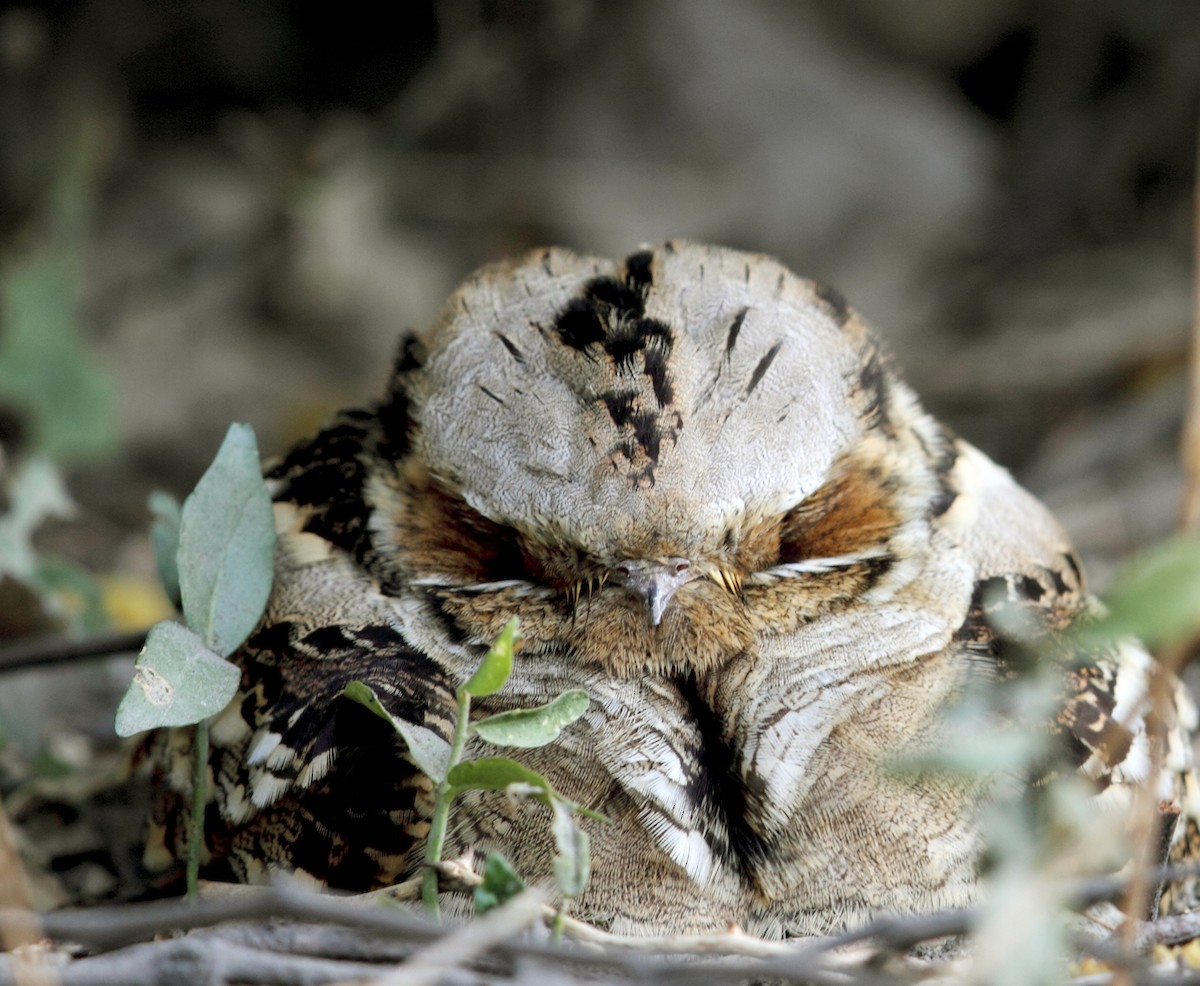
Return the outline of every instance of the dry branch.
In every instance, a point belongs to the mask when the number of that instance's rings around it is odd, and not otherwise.
[[[103,657],[124,653],[137,653],[145,642],[146,630],[130,632],[105,634],[78,639],[60,637],[40,638],[0,648],[0,673]]]
[[[361,906],[379,900],[336,896],[286,884],[268,888],[248,888],[194,905],[174,900],[36,915],[13,909],[0,912],[0,934],[31,927],[58,943],[77,942],[100,954],[68,961],[60,949],[52,972],[64,986],[120,982],[143,986],[242,983],[278,984],[371,983],[375,986],[437,982],[452,971],[457,982],[531,981],[518,970],[536,967],[562,983],[636,981],[665,985],[701,982],[708,986],[751,980],[865,986],[946,974],[946,964],[914,960],[906,954],[911,945],[967,932],[978,917],[972,909],[881,920],[840,936],[771,943],[739,933],[647,939],[615,936],[569,918],[566,930],[576,943],[553,946],[544,934],[521,934],[555,912],[533,893],[524,894],[482,919],[466,925],[439,928],[396,906]],[[1133,923],[1137,948],[1189,940],[1200,933],[1200,914]],[[1087,901],[1109,898],[1122,891],[1122,881],[1111,879],[1082,881],[1071,888],[1073,899]],[[479,879],[461,861],[442,864],[443,881],[462,888]],[[0,986],[23,986],[16,957],[0,955]],[[1122,959],[1114,938],[1084,950],[1103,958]],[[185,937],[150,943],[151,937],[180,929],[195,929]],[[1153,980],[1163,984],[1189,981],[1177,976]],[[35,964],[24,958],[19,967],[27,972]],[[1149,981],[1139,970],[1129,981]],[[1105,982],[1093,975],[1078,984]]]

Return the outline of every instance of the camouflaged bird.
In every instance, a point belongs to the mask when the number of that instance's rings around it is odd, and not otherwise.
[[[573,912],[607,927],[635,934],[741,928],[769,936],[831,932],[879,914],[968,905],[978,893],[988,779],[893,770],[895,756],[938,748],[946,707],[972,683],[1014,674],[987,611],[1005,601],[1023,606],[1051,636],[1093,609],[1077,559],[1057,522],[1005,472],[924,412],[857,316],[836,292],[794,275],[770,257],[675,241],[613,262],[552,248],[480,270],[451,297],[429,334],[404,340],[389,390],[380,404],[346,413],[267,470],[280,534],[275,587],[263,622],[238,654],[242,690],[212,723],[206,873],[257,882],[278,870],[300,871],[332,886],[366,891],[419,873],[433,795],[390,727],[339,693],[354,678],[369,682],[393,714],[450,738],[455,694],[510,616],[519,615],[525,641],[508,684],[472,709],[480,715],[540,703],[568,688],[586,688],[591,707],[555,744],[520,755],[566,796],[611,816],[611,825],[591,824],[593,879]],[[1172,831],[1176,855],[1196,840],[1188,732],[1196,715],[1177,685],[1165,717],[1150,719],[1146,693],[1154,662],[1127,641],[1063,670],[1064,694],[1056,721],[1024,725],[1053,732],[1103,804],[1124,802],[1157,762],[1156,793],[1185,817]],[[548,882],[554,846],[543,807],[495,792],[472,792],[455,803],[447,852],[502,850],[526,877]],[[191,734],[174,731],[164,763],[146,859],[160,865],[184,852]]]

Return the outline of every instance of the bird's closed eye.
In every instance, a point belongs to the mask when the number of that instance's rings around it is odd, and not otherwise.
[[[893,492],[887,476],[878,468],[850,463],[841,469],[836,476],[774,522],[750,534],[739,547],[738,556],[753,583],[833,571],[889,556],[889,538],[901,523],[901,515],[893,500]]]
[[[414,574],[413,583],[439,584],[450,583],[463,585],[537,579],[536,560],[531,557],[519,532],[485,517],[455,494],[432,484],[421,497],[412,499],[414,506],[398,526],[395,535],[397,544],[407,555]]]

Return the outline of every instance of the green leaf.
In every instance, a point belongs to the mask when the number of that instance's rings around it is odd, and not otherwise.
[[[165,622],[153,627],[136,662],[133,679],[117,710],[116,733],[127,736],[153,728],[194,724],[221,711],[236,693],[241,677],[240,670],[207,647],[197,634],[177,623]]]
[[[5,330],[0,335],[0,393],[8,402],[29,411],[35,448],[61,462],[94,457],[110,448],[114,437],[113,414],[115,391],[111,380],[84,346],[80,324],[78,294],[81,279],[79,253],[74,243],[58,240],[8,268],[0,278],[0,320]]]
[[[1200,535],[1184,534],[1166,541],[1141,554],[1121,575],[1108,597],[1110,615],[1084,631],[1085,642],[1101,637],[1112,637],[1130,634],[1138,636],[1150,648],[1187,639],[1200,630]]]
[[[563,693],[550,702],[533,708],[518,709],[491,716],[472,724],[472,731],[486,741],[496,745],[524,748],[533,748],[545,745],[557,739],[562,729],[582,716],[589,704],[587,693],[578,688]]]
[[[516,896],[526,888],[526,884],[504,856],[493,852],[486,857],[482,877],[482,883],[474,889],[474,902],[477,913],[481,915]]]
[[[514,786],[523,793],[533,797],[549,807],[553,799],[568,805],[579,815],[604,823],[611,821],[607,816],[578,804],[565,797],[555,790],[544,776],[509,758],[495,757],[462,762],[452,768],[446,778],[455,796],[466,790],[504,790]]]
[[[550,796],[556,793],[544,776],[508,758],[496,757],[478,759],[460,763],[451,769],[447,777],[448,782],[456,792],[468,790],[504,790],[513,785],[521,785],[532,795],[545,803]]]
[[[79,299],[82,280],[82,252],[102,149],[108,144],[101,130],[85,121],[79,126],[58,161],[50,199],[36,220],[44,238],[0,269],[0,398],[29,412],[33,448],[59,461],[91,457],[108,449],[114,437],[115,390],[111,379],[84,345]]]
[[[553,812],[552,829],[558,850],[553,866],[556,881],[565,897],[573,898],[584,892],[590,877],[590,840],[588,834],[578,825],[573,804],[555,797],[550,805]]]
[[[419,769],[438,784],[445,778],[451,755],[451,745],[428,728],[407,722],[393,715],[384,707],[373,689],[363,681],[355,680],[348,683],[342,693],[345,697],[362,705],[392,725],[405,741],[410,757]]]
[[[215,459],[182,507],[178,556],[179,579],[185,620],[215,652],[223,656],[231,654],[254,629],[265,608],[272,584],[275,536],[272,506],[263,479],[253,430],[246,425],[232,424]]]
[[[475,672],[461,690],[475,697],[481,697],[493,694],[501,688],[511,673],[514,651],[520,639],[519,618],[514,616],[507,623]]]
[[[181,520],[181,506],[173,496],[163,491],[154,491],[149,496],[148,507],[154,519],[151,528],[151,538],[157,570],[167,598],[179,609],[180,603],[178,556]]]

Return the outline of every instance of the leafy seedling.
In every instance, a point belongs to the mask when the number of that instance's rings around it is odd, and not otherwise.
[[[198,873],[207,773],[207,719],[222,710],[237,692],[241,671],[225,660],[249,636],[262,616],[272,586],[275,538],[272,504],[262,477],[255,435],[249,426],[233,424],[214,460],[180,510],[165,494],[150,500],[156,519],[152,534],[157,562],[168,594],[180,600],[186,627],[173,622],[160,623],[151,630],[134,668],[134,677],[117,710],[115,729],[123,737],[150,729],[195,724],[195,766],[188,864],[188,893],[194,896]]]
[[[589,836],[578,826],[578,815],[607,822],[606,818],[558,794],[544,776],[506,757],[490,757],[463,761],[462,756],[468,738],[473,735],[495,745],[532,749],[555,741],[563,729],[583,715],[590,703],[584,690],[572,689],[535,708],[511,710],[470,723],[470,698],[490,695],[502,688],[510,675],[520,638],[517,617],[508,622],[469,680],[456,691],[457,709],[453,738],[449,744],[426,728],[398,719],[386,710],[370,686],[360,681],[351,682],[343,694],[367,707],[392,724],[405,741],[411,760],[435,782],[435,803],[425,855],[427,863],[441,862],[451,803],[459,795],[470,790],[504,790],[515,796],[533,797],[552,811],[552,828],[558,850],[554,863],[554,875],[565,898],[575,897],[585,888],[590,874]],[[506,898],[497,888],[517,886],[505,874],[520,882],[501,856],[485,864],[484,888],[475,895],[481,911]],[[427,870],[422,894],[430,915],[439,916],[436,869]],[[495,869],[489,885],[488,865]]]
[[[486,858],[483,870],[481,884],[474,888],[473,896],[476,912],[482,914],[501,905],[516,896],[526,888],[526,884],[503,855],[496,853],[489,853]]]

